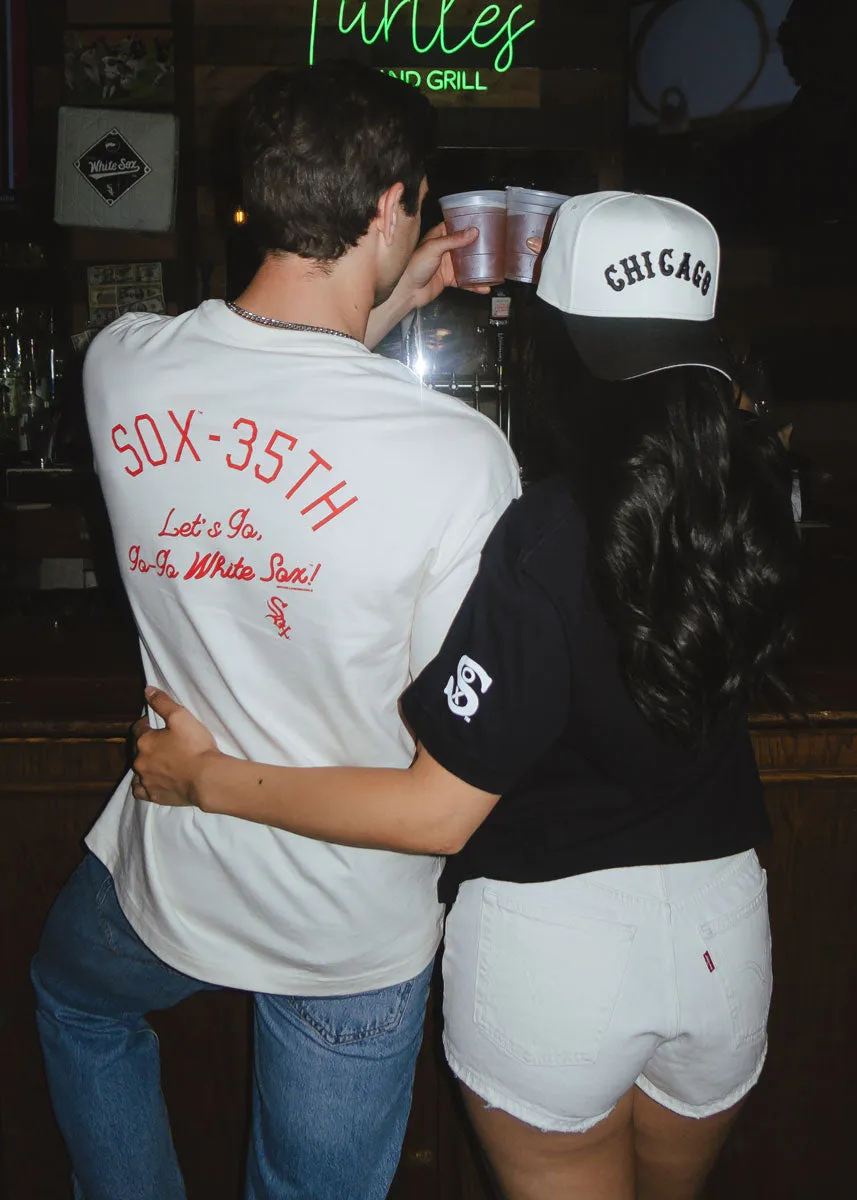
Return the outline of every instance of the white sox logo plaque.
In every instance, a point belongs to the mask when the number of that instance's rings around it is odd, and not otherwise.
[[[111,207],[137,183],[151,172],[151,168],[133,148],[116,127],[103,134],[73,165],[98,194],[105,204]]]

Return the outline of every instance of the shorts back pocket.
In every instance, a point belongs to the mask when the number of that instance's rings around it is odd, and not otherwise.
[[[736,1047],[762,1040],[765,1036],[772,989],[772,965],[766,882],[753,900],[731,913],[700,926],[700,933],[707,950],[708,970],[720,980],[730,1010]]]
[[[636,927],[612,921],[516,904],[485,887],[482,898],[476,980],[474,1020],[483,1035],[512,1058],[530,1065],[588,1064],[596,1061],[622,987]]]

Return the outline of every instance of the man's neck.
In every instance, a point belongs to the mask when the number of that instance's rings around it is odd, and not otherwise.
[[[324,271],[317,263],[290,254],[268,255],[249,285],[237,299],[238,304],[253,314],[291,323],[314,326],[339,331],[362,341],[365,337],[367,322],[374,298],[374,286],[354,254],[350,252]]]

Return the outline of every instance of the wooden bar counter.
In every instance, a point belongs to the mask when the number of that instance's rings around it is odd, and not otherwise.
[[[857,1107],[857,962],[853,933],[857,909],[857,640],[853,601],[857,593],[857,541],[830,529],[805,533],[807,586],[798,678],[811,715],[791,722],[760,712],[751,723],[775,834],[761,852],[768,875],[776,962],[768,1062],[720,1161],[706,1195],[717,1200],[837,1200],[853,1194],[851,1163]],[[82,838],[125,768],[127,726],[140,710],[142,685],[134,638],[125,622],[106,611],[85,616],[17,615],[0,623],[0,964],[0,1196],[5,1200],[67,1200],[71,1195],[65,1151],[51,1114],[34,1026],[28,965],[50,904],[82,855]],[[161,1039],[164,1085],[190,1200],[240,1200],[242,1151],[248,1105],[249,1027],[247,997],[225,991],[196,997],[152,1020]],[[435,989],[402,1164],[390,1196],[403,1200],[485,1200],[492,1195],[438,1049],[438,993]]]

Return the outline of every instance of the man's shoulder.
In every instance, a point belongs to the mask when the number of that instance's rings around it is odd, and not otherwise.
[[[496,428],[490,421],[463,401],[446,393],[434,389],[412,370],[399,360],[373,353],[365,356],[363,362],[369,375],[378,381],[384,380],[392,388],[400,389],[403,397],[413,406],[413,412],[430,414],[433,418],[439,416],[464,423],[475,429],[487,424]]]
[[[394,401],[392,411],[418,425],[417,431],[405,421],[389,423],[388,430],[391,437],[399,436],[409,441],[414,448],[434,456],[434,469],[446,472],[455,469],[477,473],[482,464],[498,463],[518,474],[518,468],[507,439],[495,422],[459,399],[432,388],[399,361],[373,355],[366,358],[367,380],[388,391],[388,397]]]
[[[438,436],[446,436],[440,433],[441,428],[449,428],[451,435],[448,445],[449,453],[458,453],[463,456],[470,452],[475,445],[491,446],[498,452],[509,454],[509,443],[496,422],[484,414],[479,412],[462,400],[434,389],[417,381],[417,385],[420,389],[419,401],[423,412],[430,415],[432,423],[438,431]]]
[[[497,424],[485,415],[475,412],[466,405],[449,397],[443,398],[456,407],[448,409],[442,406],[433,425],[439,447],[438,464],[446,478],[455,479],[455,490],[463,497],[469,489],[473,492],[505,496],[505,503],[520,495],[520,468],[508,440]]]
[[[85,364],[90,372],[99,362],[108,361],[118,354],[131,351],[137,346],[177,319],[160,314],[142,313],[126,313],[119,317],[108,325],[94,338],[87,351]]]
[[[92,342],[93,346],[113,340],[120,340],[140,334],[144,331],[152,332],[176,321],[178,319],[164,314],[130,312],[122,315],[105,327]]]

